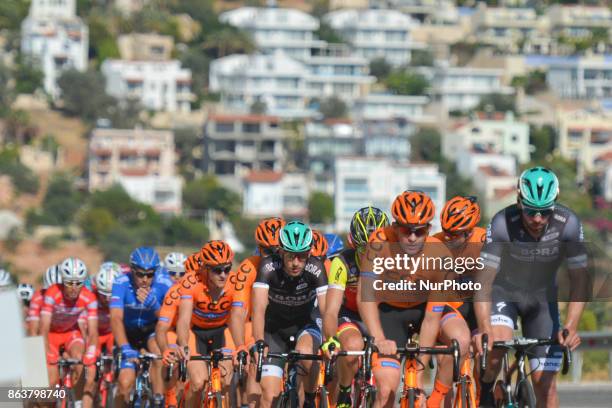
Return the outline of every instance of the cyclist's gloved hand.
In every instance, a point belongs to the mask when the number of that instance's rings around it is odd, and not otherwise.
[[[82,361],[85,366],[87,366],[95,364],[96,360],[96,346],[94,345],[90,345],[92,346],[89,346],[86,352],[83,357]]]
[[[127,361],[128,360],[134,359],[138,358],[138,352],[132,348],[129,344],[125,344],[121,346],[121,349],[122,359]]]
[[[330,352],[330,346],[333,345],[332,349],[337,350],[339,350],[341,345],[337,337],[333,336],[329,338],[320,346],[320,348],[325,354],[329,356]]]
[[[147,308],[156,310],[160,308],[160,305],[156,295],[154,291],[150,291],[147,297],[143,303],[143,305]]]

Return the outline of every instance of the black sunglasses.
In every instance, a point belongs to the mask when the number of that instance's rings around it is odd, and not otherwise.
[[[542,217],[548,217],[552,215],[554,211],[554,208],[542,209],[538,209],[527,207],[522,207],[522,212],[526,215],[530,217],[534,217],[538,215],[538,214]]]
[[[176,276],[181,277],[186,273],[184,272],[178,272],[172,271],[168,271],[168,274],[172,276]]]
[[[396,224],[397,228],[399,229],[402,234],[410,236],[410,235],[414,233],[416,237],[421,237],[427,234],[428,232],[428,225],[416,227],[411,226],[402,224]]]
[[[144,278],[151,279],[154,277],[155,273],[153,272],[149,273],[137,271],[134,272],[134,273],[136,277],[140,278]]]
[[[228,265],[224,266],[217,266],[210,269],[213,273],[218,275],[225,274],[229,274],[232,268],[232,266],[231,265]]]

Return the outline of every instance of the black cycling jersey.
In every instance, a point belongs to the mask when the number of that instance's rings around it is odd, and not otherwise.
[[[587,253],[583,241],[583,228],[578,218],[569,208],[557,204],[542,236],[538,239],[533,238],[525,228],[521,219],[521,211],[516,204],[503,209],[495,215],[488,227],[485,243],[481,253],[484,264],[497,270],[496,283],[511,284],[515,286],[533,289],[556,287],[556,273],[563,259],[567,259],[567,268],[572,269],[587,268]]]
[[[303,273],[297,277],[291,277],[284,272],[281,256],[275,255],[262,259],[259,266],[256,280],[253,287],[267,288],[269,303],[266,312],[266,331],[268,331],[268,323],[272,322],[276,327],[302,320],[310,320],[310,315],[314,308],[316,298],[318,294],[324,294],[327,289],[328,281],[323,261],[311,256],[306,263]]]

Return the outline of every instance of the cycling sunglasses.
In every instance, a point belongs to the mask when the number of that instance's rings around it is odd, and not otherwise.
[[[217,266],[210,269],[212,273],[217,274],[215,275],[229,274],[232,268],[232,266],[230,265],[227,265],[223,266]]]
[[[397,224],[398,223],[395,224],[399,231],[404,235],[410,236],[412,234],[419,238],[424,236],[428,234],[429,229],[429,225],[419,226],[415,227],[415,226],[406,225],[402,224]]]
[[[134,269],[133,272],[136,277],[140,278],[144,278],[151,279],[154,277],[155,273],[153,270],[148,270],[146,271],[142,269]],[[148,272],[151,271],[153,272]]]
[[[552,215],[554,211],[554,207],[545,209],[537,209],[523,206],[521,210],[522,210],[523,214],[527,215],[529,217],[534,217],[538,215],[538,214],[542,217],[548,217]]]
[[[175,276],[180,278],[181,277],[185,275],[185,271],[181,272],[170,271],[169,269],[168,274],[171,276]]]

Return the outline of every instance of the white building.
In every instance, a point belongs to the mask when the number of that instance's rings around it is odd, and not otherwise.
[[[485,213],[482,218],[491,219],[497,212],[511,204],[516,202],[516,195],[517,175],[510,173],[494,165],[492,166],[480,166],[477,171],[478,177],[478,182],[474,184],[479,199],[484,205]]]
[[[429,101],[429,97],[423,96],[397,95],[378,93],[372,93],[368,95],[358,98],[355,102],[352,111],[354,117],[367,120],[379,120],[397,118],[401,118],[408,119],[412,121],[422,121],[427,120],[427,115],[424,114],[424,109]]]
[[[570,6],[555,5],[548,8],[546,12],[550,25],[551,33],[554,36],[564,35],[568,37],[577,38],[583,38],[591,35],[592,29],[602,29],[610,31],[612,28],[612,11],[607,7],[597,7],[576,5]]]
[[[511,112],[504,114],[500,112],[491,113],[477,112],[475,116],[468,122],[458,124],[453,130],[444,133],[442,139],[442,154],[455,162],[462,152],[476,151],[483,153],[493,153],[507,155],[513,157],[518,163],[524,164],[530,161],[529,127],[527,123],[517,120]]]
[[[132,198],[153,206],[158,212],[177,213],[181,212],[182,194],[182,179],[175,174],[175,147],[173,133],[168,131],[158,131],[138,129],[104,129],[98,128],[93,131],[90,138],[88,167],[89,187],[90,191],[106,189],[117,183],[121,184]]]
[[[363,136],[363,142],[364,146],[362,152],[367,157],[375,157],[387,159],[391,159],[400,163],[407,163],[410,157],[411,149],[410,139],[416,131],[416,126],[404,118],[399,117],[391,119],[366,120],[360,121],[358,127]]]
[[[243,211],[245,215],[257,217],[272,216],[299,217],[304,217],[307,213],[309,192],[310,194],[309,183],[305,174],[301,173],[284,173],[268,171],[253,171],[244,178]]]
[[[331,119],[323,121],[310,121],[306,123],[305,130],[305,144],[308,160],[309,170],[316,176],[314,177],[329,179],[333,178],[333,167],[336,157],[343,156],[354,156],[359,154],[362,150],[362,134],[358,130],[356,125],[351,120],[337,119]]]
[[[306,60],[310,57],[312,48],[319,48],[326,42],[316,39],[315,32],[319,27],[319,21],[314,17],[300,10],[283,8],[267,8],[241,7],[220,14],[219,20],[242,29],[249,33],[255,41],[259,49],[265,53],[272,54],[279,50],[294,58]]]
[[[195,99],[191,91],[191,83],[192,77],[190,69],[181,68],[179,60],[163,61],[133,61],[108,59],[101,65],[101,70],[106,79],[106,92],[110,95],[122,99],[132,98],[139,100],[144,107],[151,110],[173,112],[189,112],[191,108],[191,101]]]
[[[561,98],[573,98],[600,99],[612,97],[612,57],[608,56],[602,56],[585,57],[578,59],[568,59],[556,62],[552,62],[549,66],[546,78],[549,88],[558,94]]]
[[[390,206],[397,195],[408,189],[420,190],[428,194],[434,202],[436,208],[441,209],[445,202],[446,188],[445,184],[446,180],[445,175],[440,173],[436,164],[399,164],[395,162],[378,158],[352,157],[337,157],[335,165],[335,201],[336,223],[335,230],[340,231],[347,231],[354,212],[367,205],[375,205],[390,214]],[[434,230],[439,230],[439,218],[434,216]]]
[[[412,50],[425,48],[423,44],[418,44],[412,40],[411,31],[419,23],[397,10],[381,9],[367,9],[363,10],[351,9],[344,9],[330,12],[323,17],[324,21],[339,33],[344,39],[350,43],[355,53],[369,60],[381,57],[394,66],[399,66],[410,62]]]
[[[432,69],[422,69],[421,71],[429,77],[432,87],[431,91],[435,101],[443,104],[449,111],[454,110],[460,110],[465,111],[473,108],[479,103],[482,96],[494,93],[507,94],[513,94],[513,88],[502,85],[503,70],[499,69],[476,68],[466,67],[437,67]]]
[[[429,24],[443,25],[456,24],[459,19],[459,13],[453,0],[371,0],[369,4],[383,6],[388,5],[389,7],[409,15],[416,20]]]
[[[310,95],[306,79],[309,75],[308,66],[280,52],[273,55],[232,55],[212,61],[210,65],[209,84],[211,91],[221,93],[221,101],[227,108],[246,113],[255,102],[263,102],[266,106],[266,113],[281,117],[307,117],[312,114],[306,109],[306,98]]]
[[[21,52],[34,58],[36,64],[39,64],[44,74],[44,90],[54,98],[59,97],[59,89],[56,82],[63,70],[72,69],[83,71],[87,70],[88,48],[88,28],[76,14],[76,0],[33,0],[30,7],[29,15],[23,21],[21,25]]]
[[[477,151],[478,150],[461,150],[457,156],[456,167],[457,171],[462,177],[476,180],[480,180],[483,175],[480,170],[481,167],[495,168],[501,172],[513,175],[516,175],[517,165],[516,160],[513,156],[497,153]]]

